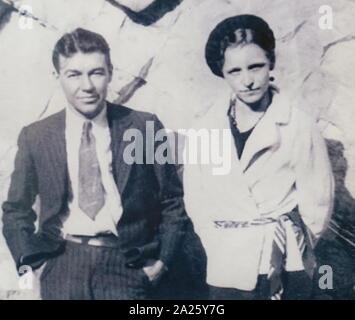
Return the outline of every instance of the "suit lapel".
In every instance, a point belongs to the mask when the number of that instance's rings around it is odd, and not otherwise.
[[[69,197],[71,194],[71,189],[68,172],[67,159],[66,145],[65,138],[65,110],[63,110],[58,113],[52,116],[51,121],[49,124],[47,133],[44,133],[44,148],[43,152],[46,156],[46,165],[50,166],[49,172],[52,176],[53,181],[51,186],[57,191],[59,196],[63,196],[65,194],[69,191]]]
[[[63,110],[52,116],[51,121],[48,125],[47,131],[44,135],[44,146],[43,151],[46,156],[46,162],[50,167],[49,171],[52,175],[53,187],[60,197],[68,193],[69,199],[72,195],[72,191],[68,171],[67,156],[65,134],[65,110]],[[132,121],[130,109],[113,105],[108,102],[107,116],[111,134],[112,164],[114,178],[121,196],[128,181],[129,174],[132,166],[126,163],[123,158],[123,153],[126,146],[132,142],[128,141],[123,141],[123,137],[125,130],[130,128]]]
[[[132,110],[120,106],[116,106],[109,103],[107,103],[107,113],[108,121],[110,129],[111,136],[112,158],[112,165],[114,178],[118,189],[121,196],[122,196],[129,177],[130,172],[132,165],[128,164],[124,161],[123,154],[126,146],[132,142],[128,141],[124,141],[123,138],[125,131],[131,127],[132,121],[131,114]]]

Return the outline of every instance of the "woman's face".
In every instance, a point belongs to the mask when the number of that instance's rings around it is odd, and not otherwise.
[[[252,43],[253,44],[247,44],[243,46],[228,47],[225,52],[225,59],[222,71],[225,79],[237,97],[239,99],[247,104],[254,104],[261,100],[268,90],[269,82],[270,62],[266,55],[265,51],[257,45]]]

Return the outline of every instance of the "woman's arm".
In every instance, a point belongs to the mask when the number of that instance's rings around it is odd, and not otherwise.
[[[334,180],[332,171],[325,142],[317,126],[316,121],[307,115],[299,127],[300,132],[296,137],[299,141],[296,148],[297,160],[295,165],[296,173],[296,184],[299,201],[299,206],[301,215],[304,222],[311,232],[315,239],[319,238],[321,234],[326,228],[333,210],[334,192]]]

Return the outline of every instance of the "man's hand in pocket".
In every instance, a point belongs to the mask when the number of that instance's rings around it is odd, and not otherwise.
[[[159,279],[167,269],[167,268],[164,263],[160,260],[149,260],[147,263],[147,264],[143,269],[146,274],[151,282]]]

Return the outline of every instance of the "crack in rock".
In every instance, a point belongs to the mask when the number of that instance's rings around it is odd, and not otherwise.
[[[308,21],[304,20],[299,25],[298,24],[294,30],[288,33],[284,36],[279,39],[279,41],[284,42],[286,42],[292,40],[297,34],[306,23]]]
[[[127,102],[135,93],[139,88],[146,84],[146,78],[153,63],[155,57],[151,57],[148,61],[141,69],[138,76],[136,77],[130,82],[121,88],[118,93],[119,97],[115,99],[114,103],[119,104],[123,104]]]
[[[19,15],[24,16],[31,19],[35,21],[41,25],[42,27],[51,29],[56,31],[59,29],[58,28],[52,25],[29,12],[21,8],[21,5],[14,3],[14,1],[10,0],[4,0],[1,2],[3,2],[12,8],[12,11],[14,11],[18,13]]]
[[[346,36],[341,38],[330,43],[323,47],[323,52],[321,58],[322,59],[321,64],[323,63],[323,59],[330,48],[340,43],[351,41],[355,40],[355,35],[348,35]]]
[[[38,117],[38,120],[42,119],[43,115],[47,112],[48,109],[52,98],[49,98],[44,108]]]

